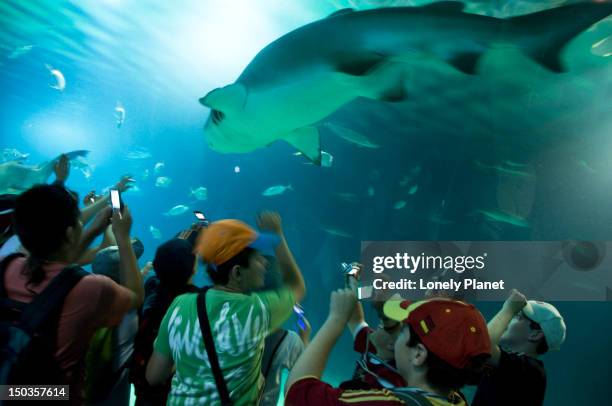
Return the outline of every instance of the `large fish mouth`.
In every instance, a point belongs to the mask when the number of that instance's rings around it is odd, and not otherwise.
[[[222,153],[227,153],[236,152],[232,146],[224,130],[221,129],[217,123],[218,118],[213,117],[213,114],[211,113],[204,127],[204,134],[209,148],[214,151]]]
[[[216,110],[212,109],[210,115],[210,119],[212,120],[213,124],[218,125],[222,122],[225,117],[225,114],[222,112],[218,110]]]
[[[221,153],[248,153],[256,150],[259,146],[254,144],[252,138],[249,133],[245,133],[230,126],[224,113],[217,110],[212,110],[204,126],[204,135],[209,148],[214,151]]]

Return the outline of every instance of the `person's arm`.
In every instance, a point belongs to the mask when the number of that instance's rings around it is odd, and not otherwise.
[[[110,206],[98,212],[95,219],[89,227],[83,231],[77,250],[74,254],[75,262],[81,263],[83,258],[92,242],[105,230],[108,225],[111,214]]]
[[[285,388],[285,395],[293,383],[305,377],[312,377],[321,378],[331,351],[341,334],[355,306],[356,298],[354,293],[348,289],[343,289],[331,293],[329,316],[317,334],[299,358],[290,373]]]
[[[365,317],[363,307],[359,301],[356,301],[355,307],[347,324],[350,331],[354,338],[358,329],[364,326],[365,322]],[[357,292],[361,275],[363,269],[363,265],[356,263],[351,263],[352,268],[356,268],[359,270],[357,272],[346,276],[346,280],[345,287],[349,289],[354,292]]]
[[[263,212],[258,215],[257,220],[258,227],[263,231],[271,231],[277,234],[280,238],[280,242],[275,251],[283,281],[293,292],[295,301],[298,302],[302,301],[306,293],[306,289],[304,280],[300,270],[289,248],[285,238],[281,223],[281,219],[277,212]]]
[[[81,210],[81,221],[85,224],[91,220],[96,214],[105,207],[107,207],[110,201],[110,193],[105,194],[107,195],[101,197]],[[131,177],[126,175],[122,177],[118,183],[114,187],[122,193],[131,187],[131,183],[135,181]]]
[[[488,362],[492,365],[497,366],[499,363],[501,352],[499,345],[499,341],[510,323],[514,316],[522,310],[527,303],[526,297],[516,290],[513,289],[508,299],[504,303],[502,308],[488,323],[487,327],[490,339],[491,347],[491,356]]]
[[[119,274],[121,284],[133,292],[132,308],[139,308],[142,304],[144,300],[144,290],[142,278],[132,246],[130,235],[130,231],[132,223],[132,218],[128,206],[124,206],[120,215],[118,211],[114,212],[112,218],[112,228],[117,241],[120,259],[119,264]]]
[[[146,372],[146,379],[151,386],[160,385],[166,382],[173,372],[174,370],[174,363],[172,358],[162,354],[160,352],[154,351],[147,365]]]
[[[141,274],[143,279],[144,280],[153,268],[153,263],[150,261],[148,261],[143,267],[140,271]]]
[[[55,180],[52,184],[63,186],[65,185],[65,182],[69,175],[70,167],[70,162],[66,154],[62,154],[54,165]]]
[[[112,246],[117,245],[117,243],[111,228],[111,226],[107,226],[104,232],[103,242],[98,246],[94,248],[89,248],[85,250],[85,251],[76,262],[78,264],[82,266],[89,264],[93,262],[98,252],[108,247]]]
[[[102,243],[100,245],[100,249],[103,249],[108,247],[117,245],[117,241],[112,230],[112,226],[109,225],[105,230],[104,232],[103,239]]]

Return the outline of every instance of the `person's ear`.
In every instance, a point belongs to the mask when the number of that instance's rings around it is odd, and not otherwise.
[[[540,330],[535,330],[531,331],[528,337],[528,340],[535,343],[543,339],[544,339],[544,335],[542,331]]]
[[[66,230],[65,234],[65,238],[67,242],[71,245],[75,244],[78,237],[77,234],[78,234],[76,228],[72,226],[69,226]]]
[[[412,362],[415,367],[422,366],[426,361],[428,354],[428,350],[423,344],[419,343],[414,347],[413,348],[413,357]]]
[[[230,275],[231,279],[236,280],[234,281],[240,282],[242,278],[242,273],[239,265],[234,265],[236,266],[233,266],[230,272]]]

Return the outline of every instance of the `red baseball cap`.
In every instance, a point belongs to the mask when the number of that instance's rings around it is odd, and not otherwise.
[[[437,298],[415,302],[403,300],[399,295],[395,295],[384,304],[384,314],[390,318],[410,325],[427,349],[444,361],[456,368],[462,369],[468,366],[473,358],[479,355],[491,355],[491,349],[490,340],[485,319],[479,311],[473,305],[456,300]]]
[[[248,247],[253,248],[265,254],[273,255],[275,248],[281,240],[276,234],[259,233],[248,225],[238,220],[228,219],[214,222],[202,229],[195,246],[195,250],[202,258],[205,262],[216,266],[221,265],[235,256]]]

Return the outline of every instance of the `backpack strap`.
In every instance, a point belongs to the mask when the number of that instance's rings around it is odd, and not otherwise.
[[[263,369],[264,372],[263,375],[266,380],[268,379],[268,375],[272,366],[275,357],[277,352],[288,333],[288,330],[280,330],[270,336],[271,338],[270,347],[273,348],[272,351],[268,352],[264,350],[264,356],[262,362],[262,366],[266,365]]]
[[[79,282],[81,278],[89,274],[78,266],[70,266],[63,269],[60,274],[53,278],[47,287],[39,294],[35,297],[33,301],[26,306],[21,316],[20,323],[21,327],[26,331],[32,334],[47,320],[50,314],[57,310],[60,305],[62,305],[65,298],[72,288]]]
[[[228,389],[219,364],[218,358],[213,339],[206,307],[206,294],[210,287],[210,286],[203,288],[203,291],[197,295],[197,311],[202,335],[211,368],[221,400],[221,404],[224,406],[231,406],[233,404],[230,398]]]

